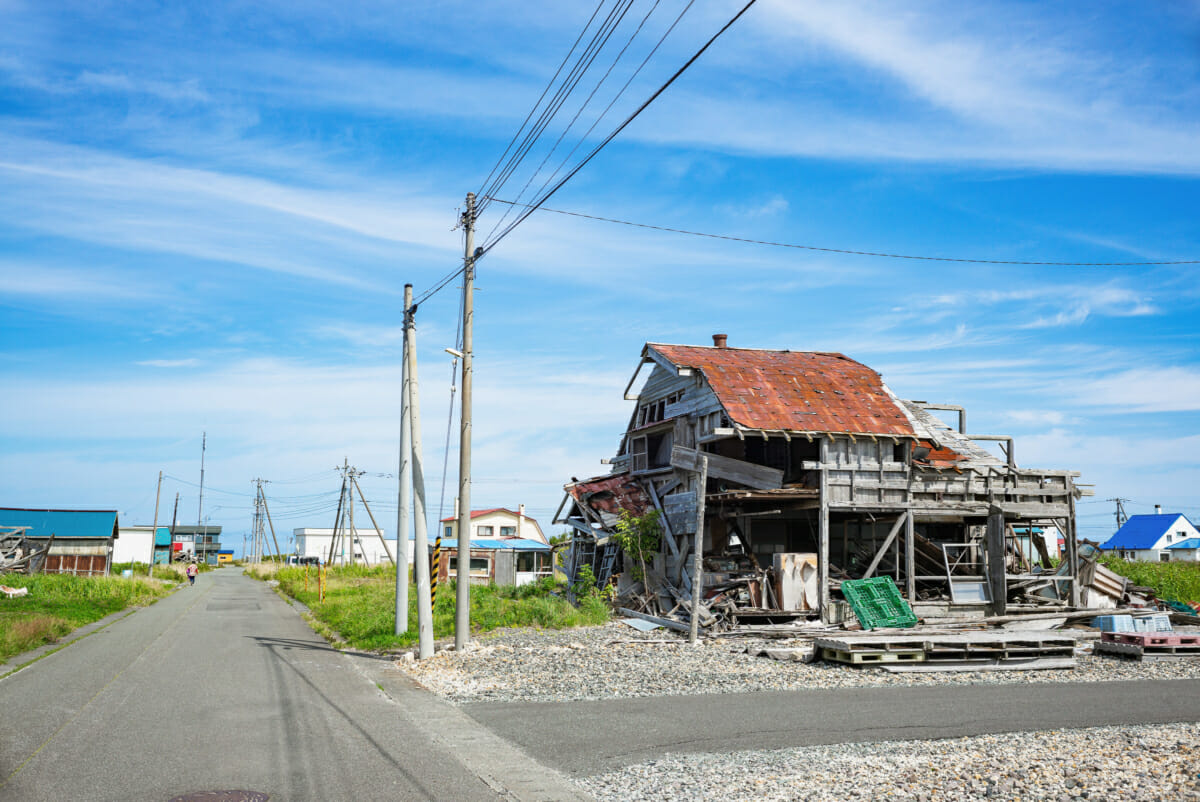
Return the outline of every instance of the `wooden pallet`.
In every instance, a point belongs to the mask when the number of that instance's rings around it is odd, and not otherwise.
[[[1041,658],[1073,658],[1076,644],[1075,637],[1058,634],[1022,631],[935,633],[901,635],[882,635],[876,633],[817,638],[815,643],[818,648],[850,653],[855,652],[877,653],[893,651],[922,651],[925,655],[925,662],[958,662],[974,660],[988,661],[1025,660]]]
[[[1102,642],[1113,642],[1148,647],[1177,647],[1181,646],[1200,647],[1200,635],[1190,634],[1152,632],[1142,633],[1113,632],[1103,632],[1101,638]]]
[[[923,662],[926,658],[924,651],[919,649],[891,650],[867,650],[863,649],[847,650],[842,650],[834,648],[822,648],[820,652],[822,659],[853,665],[874,665],[892,663],[910,663]]]
[[[1095,643],[1093,649],[1095,653],[1112,655],[1125,658],[1144,661],[1159,660],[1190,659],[1200,658],[1200,645],[1154,646],[1145,646],[1134,643],[1128,643],[1116,641],[1101,640]]]

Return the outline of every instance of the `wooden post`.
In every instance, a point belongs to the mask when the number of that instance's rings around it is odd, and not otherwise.
[[[1005,524],[1003,512],[997,507],[993,506],[989,513],[985,538],[989,584],[993,605],[993,615],[1005,615],[1007,602],[1005,537]]]
[[[1069,515],[1067,523],[1067,533],[1065,533],[1072,580],[1070,584],[1070,602],[1073,607],[1079,607],[1081,600],[1081,589],[1079,585],[1079,579],[1080,573],[1079,568],[1076,517],[1076,508],[1074,495],[1069,493],[1067,497],[1068,501]],[[1067,482],[1069,491],[1070,478]]]
[[[912,506],[907,511],[905,522],[905,555],[906,577],[906,594],[910,604],[915,602],[915,578],[916,574],[915,565],[915,534]]]
[[[160,469],[157,486],[155,509],[151,534],[151,546],[150,561],[148,567],[148,577],[152,578],[153,574],[153,567],[155,558],[157,534],[157,527],[159,508],[159,503],[163,473]]]
[[[828,437],[822,436],[819,442],[819,518],[818,522],[819,544],[819,604],[822,620],[828,620],[830,616],[829,611],[830,594],[829,583],[829,505],[826,466],[829,458]]]
[[[706,489],[708,470],[708,456],[702,456],[701,460],[699,480],[697,491],[698,498],[696,531],[694,537],[694,546],[691,603],[691,616],[689,628],[689,643],[696,643],[698,635],[699,608],[702,602],[702,551],[705,523]]]

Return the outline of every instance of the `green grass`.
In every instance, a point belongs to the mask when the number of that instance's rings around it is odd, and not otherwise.
[[[12,598],[0,597],[0,661],[53,641],[79,627],[131,606],[149,604],[167,593],[170,587],[159,582],[136,578],[125,579],[118,577],[82,577],[60,574],[45,574],[30,576],[9,574],[0,577],[0,583],[13,587],[28,587],[28,595]]]
[[[280,583],[280,590],[306,604],[317,620],[339,634],[354,648],[372,650],[405,647],[416,643],[418,638],[415,585],[410,586],[408,618],[408,632],[398,637],[394,635],[395,573],[393,568],[336,567],[328,571],[325,602],[318,602],[316,569],[308,569],[308,587],[305,589],[305,568],[289,566],[250,574],[263,578],[272,574]],[[557,629],[599,624],[609,621],[609,609],[600,599],[585,599],[578,609],[565,600],[550,594],[554,583],[544,582],[519,587],[487,585],[471,587],[471,618],[473,634],[506,627],[540,627]],[[434,638],[453,636],[455,612],[455,584],[439,586],[433,613]]]
[[[1200,563],[1186,562],[1146,562],[1121,560],[1109,555],[1101,557],[1101,563],[1112,571],[1131,580],[1133,584],[1153,588],[1159,598],[1185,602],[1200,602]]]

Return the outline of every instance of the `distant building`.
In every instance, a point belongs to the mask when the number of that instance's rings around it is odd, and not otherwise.
[[[67,573],[79,575],[106,575],[110,573],[115,542],[119,534],[117,511],[31,509],[15,508],[0,508],[0,526],[26,528],[26,537],[45,542],[53,536],[53,544],[42,569],[45,573]]]
[[[153,554],[155,563],[164,563],[168,561],[169,548],[171,541],[170,529],[167,525],[158,527],[156,537],[152,537],[151,526],[139,525],[135,526],[121,526],[114,547],[112,562],[117,563],[149,563]]]
[[[310,528],[305,527],[293,529],[295,544],[294,553],[301,557],[316,557],[324,564],[340,565],[354,563],[370,565],[391,564],[390,556],[394,556],[396,543],[394,539],[387,540],[386,552],[381,538],[383,532],[368,528],[356,528],[354,536],[348,531],[340,537],[331,561],[330,552],[334,531],[330,528]],[[411,541],[408,549],[411,556]],[[353,552],[350,551],[353,540]]]
[[[227,550],[222,550],[218,551],[218,565],[225,565],[233,563],[233,550],[229,549]]]
[[[531,583],[542,577],[553,575],[550,546],[540,541],[520,538],[472,538],[470,552],[470,584],[524,585]],[[438,564],[434,567],[439,583],[458,578],[458,540],[453,538],[443,538]],[[432,556],[433,543],[429,549]]]
[[[175,525],[172,531],[172,549],[175,560],[189,561],[193,559],[211,565],[218,565],[218,553],[221,549],[220,536],[222,529],[220,525],[201,525]]]
[[[1163,561],[1197,560],[1200,549],[1200,532],[1185,515],[1178,513],[1158,513],[1151,515],[1134,515],[1107,541],[1099,548],[1114,553],[1121,559],[1143,561]]]
[[[471,539],[495,539],[516,538],[534,540],[548,545],[548,541],[537,520],[525,514],[525,507],[522,503],[515,512],[506,508],[497,508],[481,510],[472,510],[471,515]],[[441,521],[442,527],[441,534],[443,538],[457,538],[457,517],[448,517]]]

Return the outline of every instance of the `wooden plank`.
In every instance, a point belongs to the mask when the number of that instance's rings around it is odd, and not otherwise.
[[[829,563],[829,505],[827,481],[827,471],[821,470],[819,474],[818,550],[818,558],[819,576],[818,580],[819,608],[823,622],[827,620],[827,614],[830,610]],[[828,438],[820,438],[819,451],[821,464],[828,464]]]
[[[882,545],[879,549],[871,563],[861,578],[866,579],[871,577],[887,551],[891,547],[901,529],[910,515],[906,512],[897,519],[890,530]]]
[[[711,454],[704,454],[709,458],[708,472],[710,477],[734,482],[755,489],[777,489],[782,487],[783,471],[727,457]],[[699,473],[701,452],[675,445],[672,450],[671,461],[672,466],[695,473]]]
[[[1007,594],[1005,559],[1005,523],[1003,511],[993,507],[988,516],[985,540],[990,591],[994,614],[1003,616],[1006,612]]]
[[[697,492],[692,491],[664,496],[662,500],[663,515],[669,520],[672,531],[678,535],[694,533],[695,529],[696,515],[698,504]]]
[[[678,557],[678,548],[675,542],[673,530],[655,489],[653,481],[647,481],[642,484],[647,490],[653,504],[660,514],[660,518],[663,528],[663,537],[668,547],[669,551],[673,556]]]

